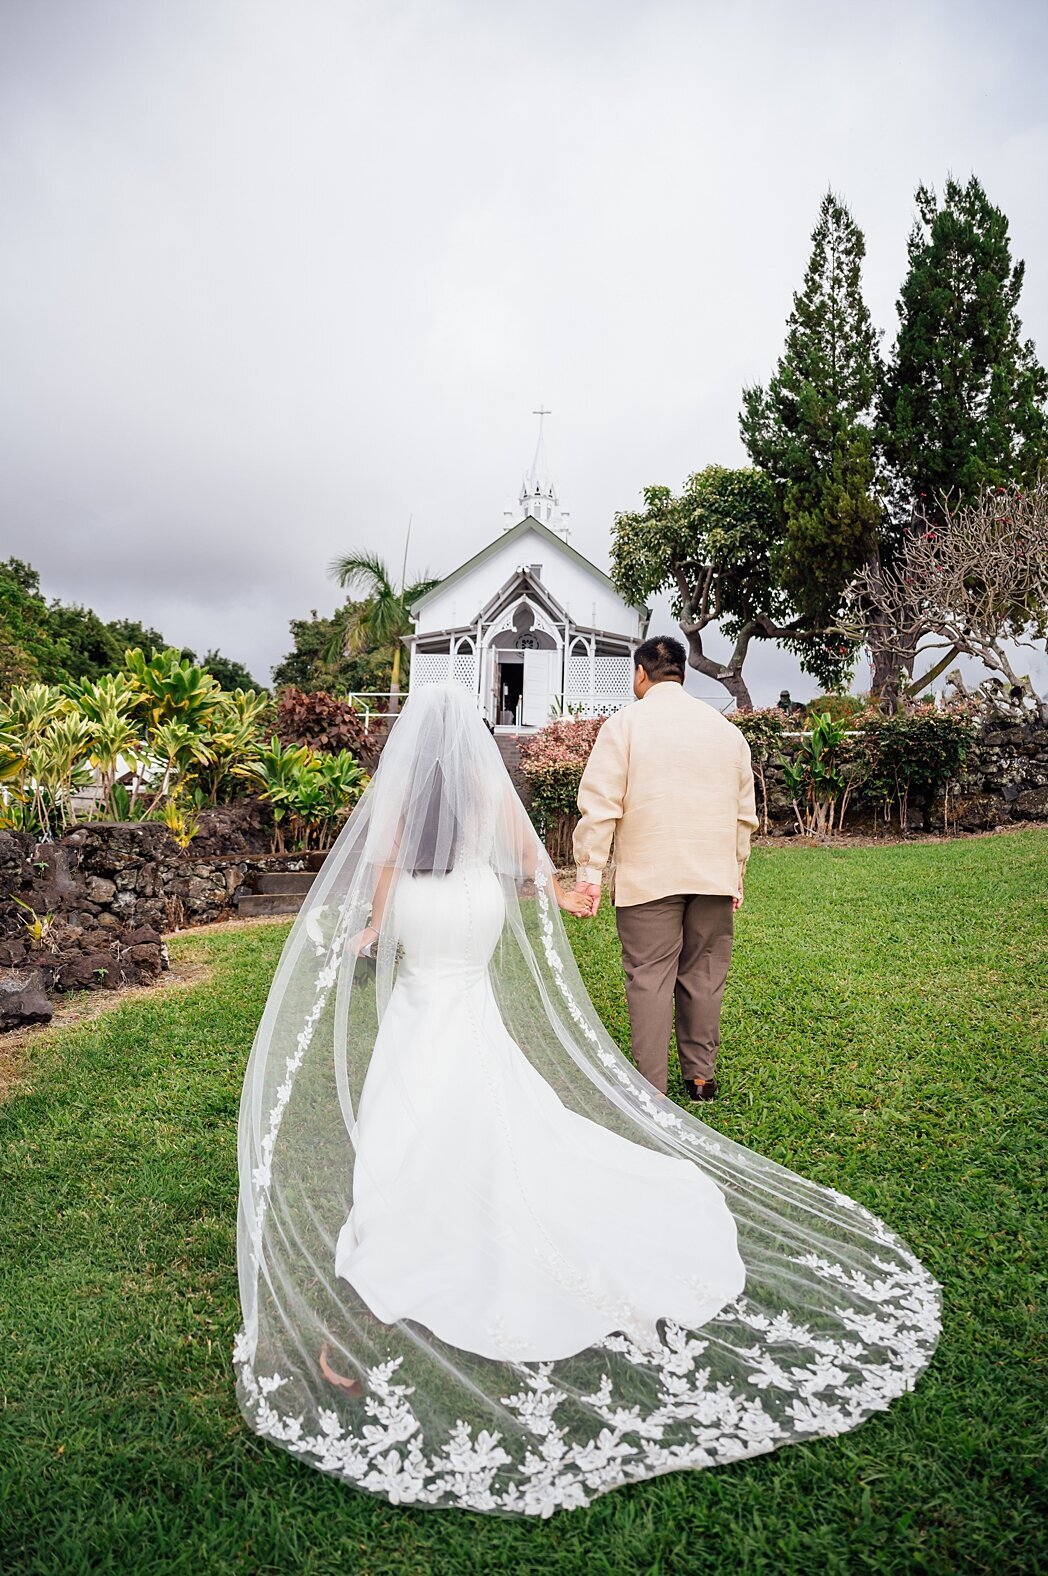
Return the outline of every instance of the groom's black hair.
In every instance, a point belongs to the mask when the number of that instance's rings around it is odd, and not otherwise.
[[[675,680],[683,684],[686,670],[686,653],[683,644],[674,637],[658,636],[644,641],[637,648],[634,659],[636,665],[642,667],[650,681]]]

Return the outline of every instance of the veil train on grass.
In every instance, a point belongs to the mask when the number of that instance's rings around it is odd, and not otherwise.
[[[415,690],[393,728],[374,776],[335,844],[288,936],[250,1055],[240,1113],[238,1259],[243,1326],[234,1349],[240,1407],[253,1430],[315,1467],[393,1502],[537,1516],[584,1505],[615,1486],[684,1468],[707,1468],[853,1428],[911,1388],[933,1354],[940,1327],[940,1289],[909,1248],[866,1208],[720,1136],[651,1088],[606,1033],[579,977],[553,892],[553,870],[469,694],[451,683]],[[585,1346],[543,1357],[550,1329],[499,1329],[467,1348],[411,1316],[380,1318],[361,1247],[400,1231],[400,1276],[421,1308],[457,1332],[471,1328],[461,1268],[482,1257],[488,1276],[518,1274],[520,1319],[559,1275],[567,1306],[592,1310]],[[586,1229],[575,1228],[572,1196],[561,1197],[564,1237],[551,1217],[539,1149],[513,1145],[530,1102],[550,1099],[550,1131],[575,1133],[580,1151],[599,1157],[578,1178],[586,1200]],[[683,1216],[652,1210],[648,1246],[640,1245],[617,1168],[600,1181],[601,1156],[636,1162],[637,1191],[662,1174],[700,1202]],[[397,1113],[398,1161],[366,1144],[381,1102]],[[358,958],[356,942],[379,900],[385,911],[373,964]],[[461,967],[461,976],[411,1019],[411,994]],[[620,1295],[631,1255],[647,1253],[643,1283]],[[469,1032],[454,1028],[463,1003],[485,1003]],[[418,966],[418,926],[436,961],[428,977]],[[489,1156],[487,1172],[464,1154],[465,1134]],[[586,1262],[564,1269],[565,1242],[577,1243]],[[396,1036],[406,1024],[421,1025],[397,1058]],[[403,1199],[397,1190],[412,1166],[422,1169]],[[477,1132],[488,1108],[503,1126]]]

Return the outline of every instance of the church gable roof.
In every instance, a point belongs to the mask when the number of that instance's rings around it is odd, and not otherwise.
[[[565,610],[552,594],[547,586],[525,566],[513,572],[483,606],[472,622],[476,622],[478,618],[485,620],[493,618],[504,609],[520,599],[522,593],[534,604],[552,616],[554,620],[561,621],[566,617]]]
[[[585,570],[603,585],[617,595],[613,582],[607,575],[554,532],[530,514],[509,529],[461,565],[413,605],[411,611],[413,615],[428,602],[452,586],[467,573],[485,561],[506,545],[530,533]]]

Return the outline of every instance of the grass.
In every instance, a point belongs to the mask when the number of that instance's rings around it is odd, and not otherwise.
[[[178,938],[177,956],[212,970],[208,983],[137,998],[92,1020],[37,1036],[26,1048],[25,1080],[0,1110],[0,1386],[0,1570],[39,1573],[153,1572],[485,1576],[508,1572],[587,1576],[902,1572],[1031,1572],[1048,1564],[1044,1526],[1045,1389],[1033,1191],[1043,1173],[1045,949],[1048,833],[1032,832],[947,844],[835,850],[792,847],[754,855],[725,1008],[724,1097],[703,1115],[726,1133],[868,1204],[906,1237],[945,1286],[945,1333],[937,1358],[914,1392],[848,1437],[805,1444],[725,1469],[659,1478],[540,1524],[386,1506],[322,1476],[244,1431],[235,1405],[229,1351],[237,1320],[235,1269],[235,1125],[242,1069],[285,929],[275,925]],[[597,1006],[621,1044],[628,1038],[612,915],[572,926],[572,938]]]

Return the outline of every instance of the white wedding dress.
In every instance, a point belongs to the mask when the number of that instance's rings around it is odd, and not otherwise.
[[[742,1291],[746,1280],[733,1218],[717,1185],[690,1161],[642,1147],[568,1109],[507,1033],[488,976],[488,963],[503,931],[505,904],[501,884],[489,866],[475,862],[443,876],[417,876],[401,881],[389,923],[404,954],[367,1073],[356,1122],[353,1208],[336,1244],[335,1268],[383,1323],[411,1318],[457,1348],[494,1358],[533,1362],[568,1357],[620,1329],[637,1341],[657,1342],[660,1318],[697,1330]]]
[[[933,1355],[940,1325],[940,1288],[906,1243],[864,1206],[729,1140],[650,1087],[606,1031],[577,969],[557,905],[552,866],[469,695],[455,684],[414,688],[371,781],[317,876],[283,949],[246,1070],[239,1125],[238,1265],[243,1325],[234,1347],[239,1405],[251,1430],[321,1471],[393,1503],[538,1517],[583,1506],[613,1488],[682,1469],[710,1468],[852,1429],[911,1390]],[[371,969],[359,963],[357,937],[372,922],[380,935]],[[616,958],[593,960],[603,991],[622,991]]]

